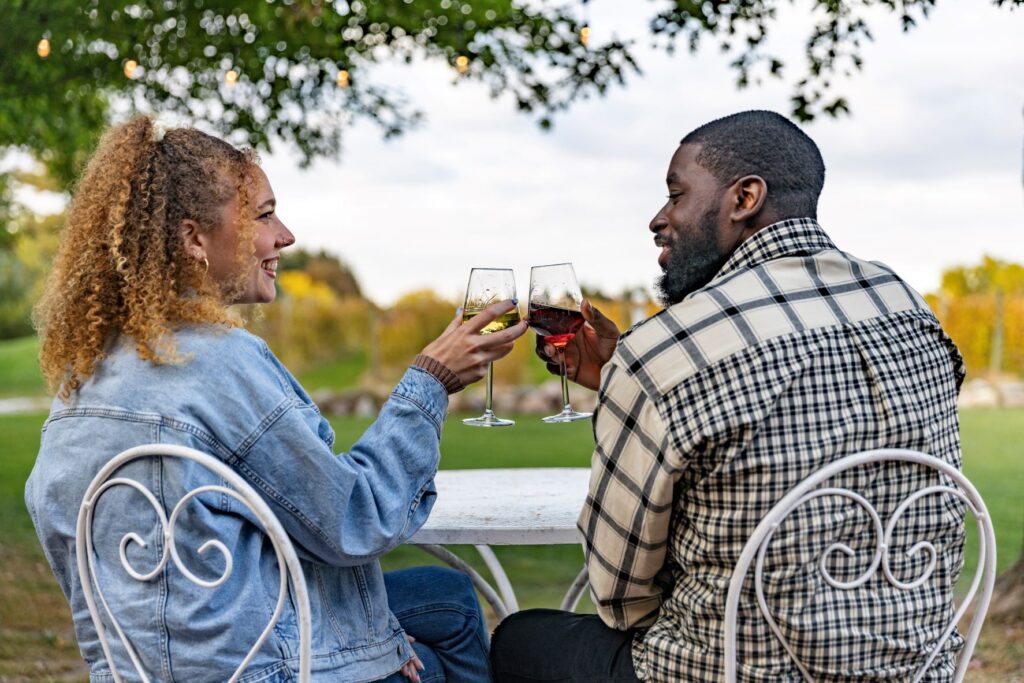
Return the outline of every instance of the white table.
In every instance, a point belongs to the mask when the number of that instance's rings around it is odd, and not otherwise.
[[[466,573],[491,605],[499,620],[519,609],[514,592],[500,563],[491,549],[490,545],[527,545],[576,544],[580,542],[576,523],[587,492],[590,472],[589,468],[524,468],[518,469],[440,470],[435,480],[439,495],[428,521],[410,541],[452,566]],[[467,544],[476,546],[494,579],[501,596],[470,566],[442,546],[448,544]],[[586,583],[585,569],[573,583],[562,603],[562,609],[574,610]]]

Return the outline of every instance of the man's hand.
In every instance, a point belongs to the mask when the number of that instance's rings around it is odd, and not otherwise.
[[[484,335],[480,334],[481,330],[502,314],[512,310],[516,305],[509,299],[492,305],[463,324],[461,309],[457,310],[456,315],[442,334],[423,349],[422,353],[442,363],[458,376],[462,383],[466,386],[484,377],[488,364],[505,356],[512,350],[515,340],[528,329],[526,323],[522,321],[504,330]]]
[[[601,370],[611,357],[615,349],[620,333],[615,323],[605,316],[586,299],[582,301],[581,310],[585,323],[564,349],[567,378],[585,387],[595,390],[599,387]],[[553,345],[544,343],[543,337],[537,336],[536,353],[547,365],[548,371],[557,376],[560,372],[557,351]]]

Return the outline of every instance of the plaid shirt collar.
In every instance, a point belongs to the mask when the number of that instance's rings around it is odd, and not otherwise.
[[[796,218],[778,222],[765,227],[743,242],[733,253],[709,284],[713,284],[732,273],[740,270],[752,268],[765,262],[784,257],[810,255],[825,250],[835,250],[836,246],[816,221],[810,218]]]

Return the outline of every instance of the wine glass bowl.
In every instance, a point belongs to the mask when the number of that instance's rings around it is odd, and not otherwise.
[[[463,307],[463,322],[469,321],[490,306],[502,300],[515,299],[516,295],[514,273],[511,269],[483,268],[473,268],[470,274],[465,301]],[[493,364],[487,364],[485,411],[479,417],[464,419],[463,423],[470,426],[485,427],[498,427],[513,426],[515,421],[499,418],[493,414],[492,406]],[[482,328],[480,334],[489,334],[503,330],[516,324],[520,321],[519,309],[515,308],[499,316]]]
[[[543,422],[552,423],[571,422],[588,418],[592,414],[576,412],[570,405],[564,353],[565,347],[574,337],[585,321],[580,310],[582,296],[571,262],[532,267],[530,281],[528,322],[531,328],[549,344],[555,348],[558,356],[562,388],[563,412],[543,418]]]

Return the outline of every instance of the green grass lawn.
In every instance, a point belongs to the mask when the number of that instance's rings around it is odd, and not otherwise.
[[[309,392],[315,392],[320,389],[326,388],[334,390],[355,386],[369,367],[369,360],[365,351],[361,350],[339,359],[318,365],[303,372],[297,373],[297,378],[305,389]]]
[[[961,410],[961,432],[964,457],[964,472],[976,486],[985,501],[992,519],[997,541],[997,566],[1000,571],[1018,559],[1024,546],[1024,409]],[[976,540],[973,524],[968,520],[968,562],[975,556]]]
[[[39,396],[45,394],[45,384],[38,366],[38,339],[34,336],[8,340],[0,340],[0,398],[10,397]]]
[[[23,486],[33,464],[43,414],[0,416],[0,569],[0,679],[24,677],[75,680],[82,674],[66,605],[44,561],[23,503]],[[1024,461],[1019,448],[1024,441],[1024,409],[962,411],[964,469],[988,503],[996,531],[1000,570],[1011,564],[1020,552],[1024,527]],[[494,467],[588,466],[592,443],[590,424],[545,425],[535,416],[519,416],[512,430],[482,430],[461,426],[454,415],[446,425],[442,445],[442,467],[448,469]],[[557,605],[563,592],[580,568],[582,554],[576,546],[553,547],[502,547],[495,550],[505,565],[523,607]],[[333,418],[338,449],[345,449],[357,439],[371,420],[352,418]],[[433,562],[431,558],[415,548],[401,548],[384,558],[385,569]],[[472,548],[459,548],[459,554],[482,568]]]

